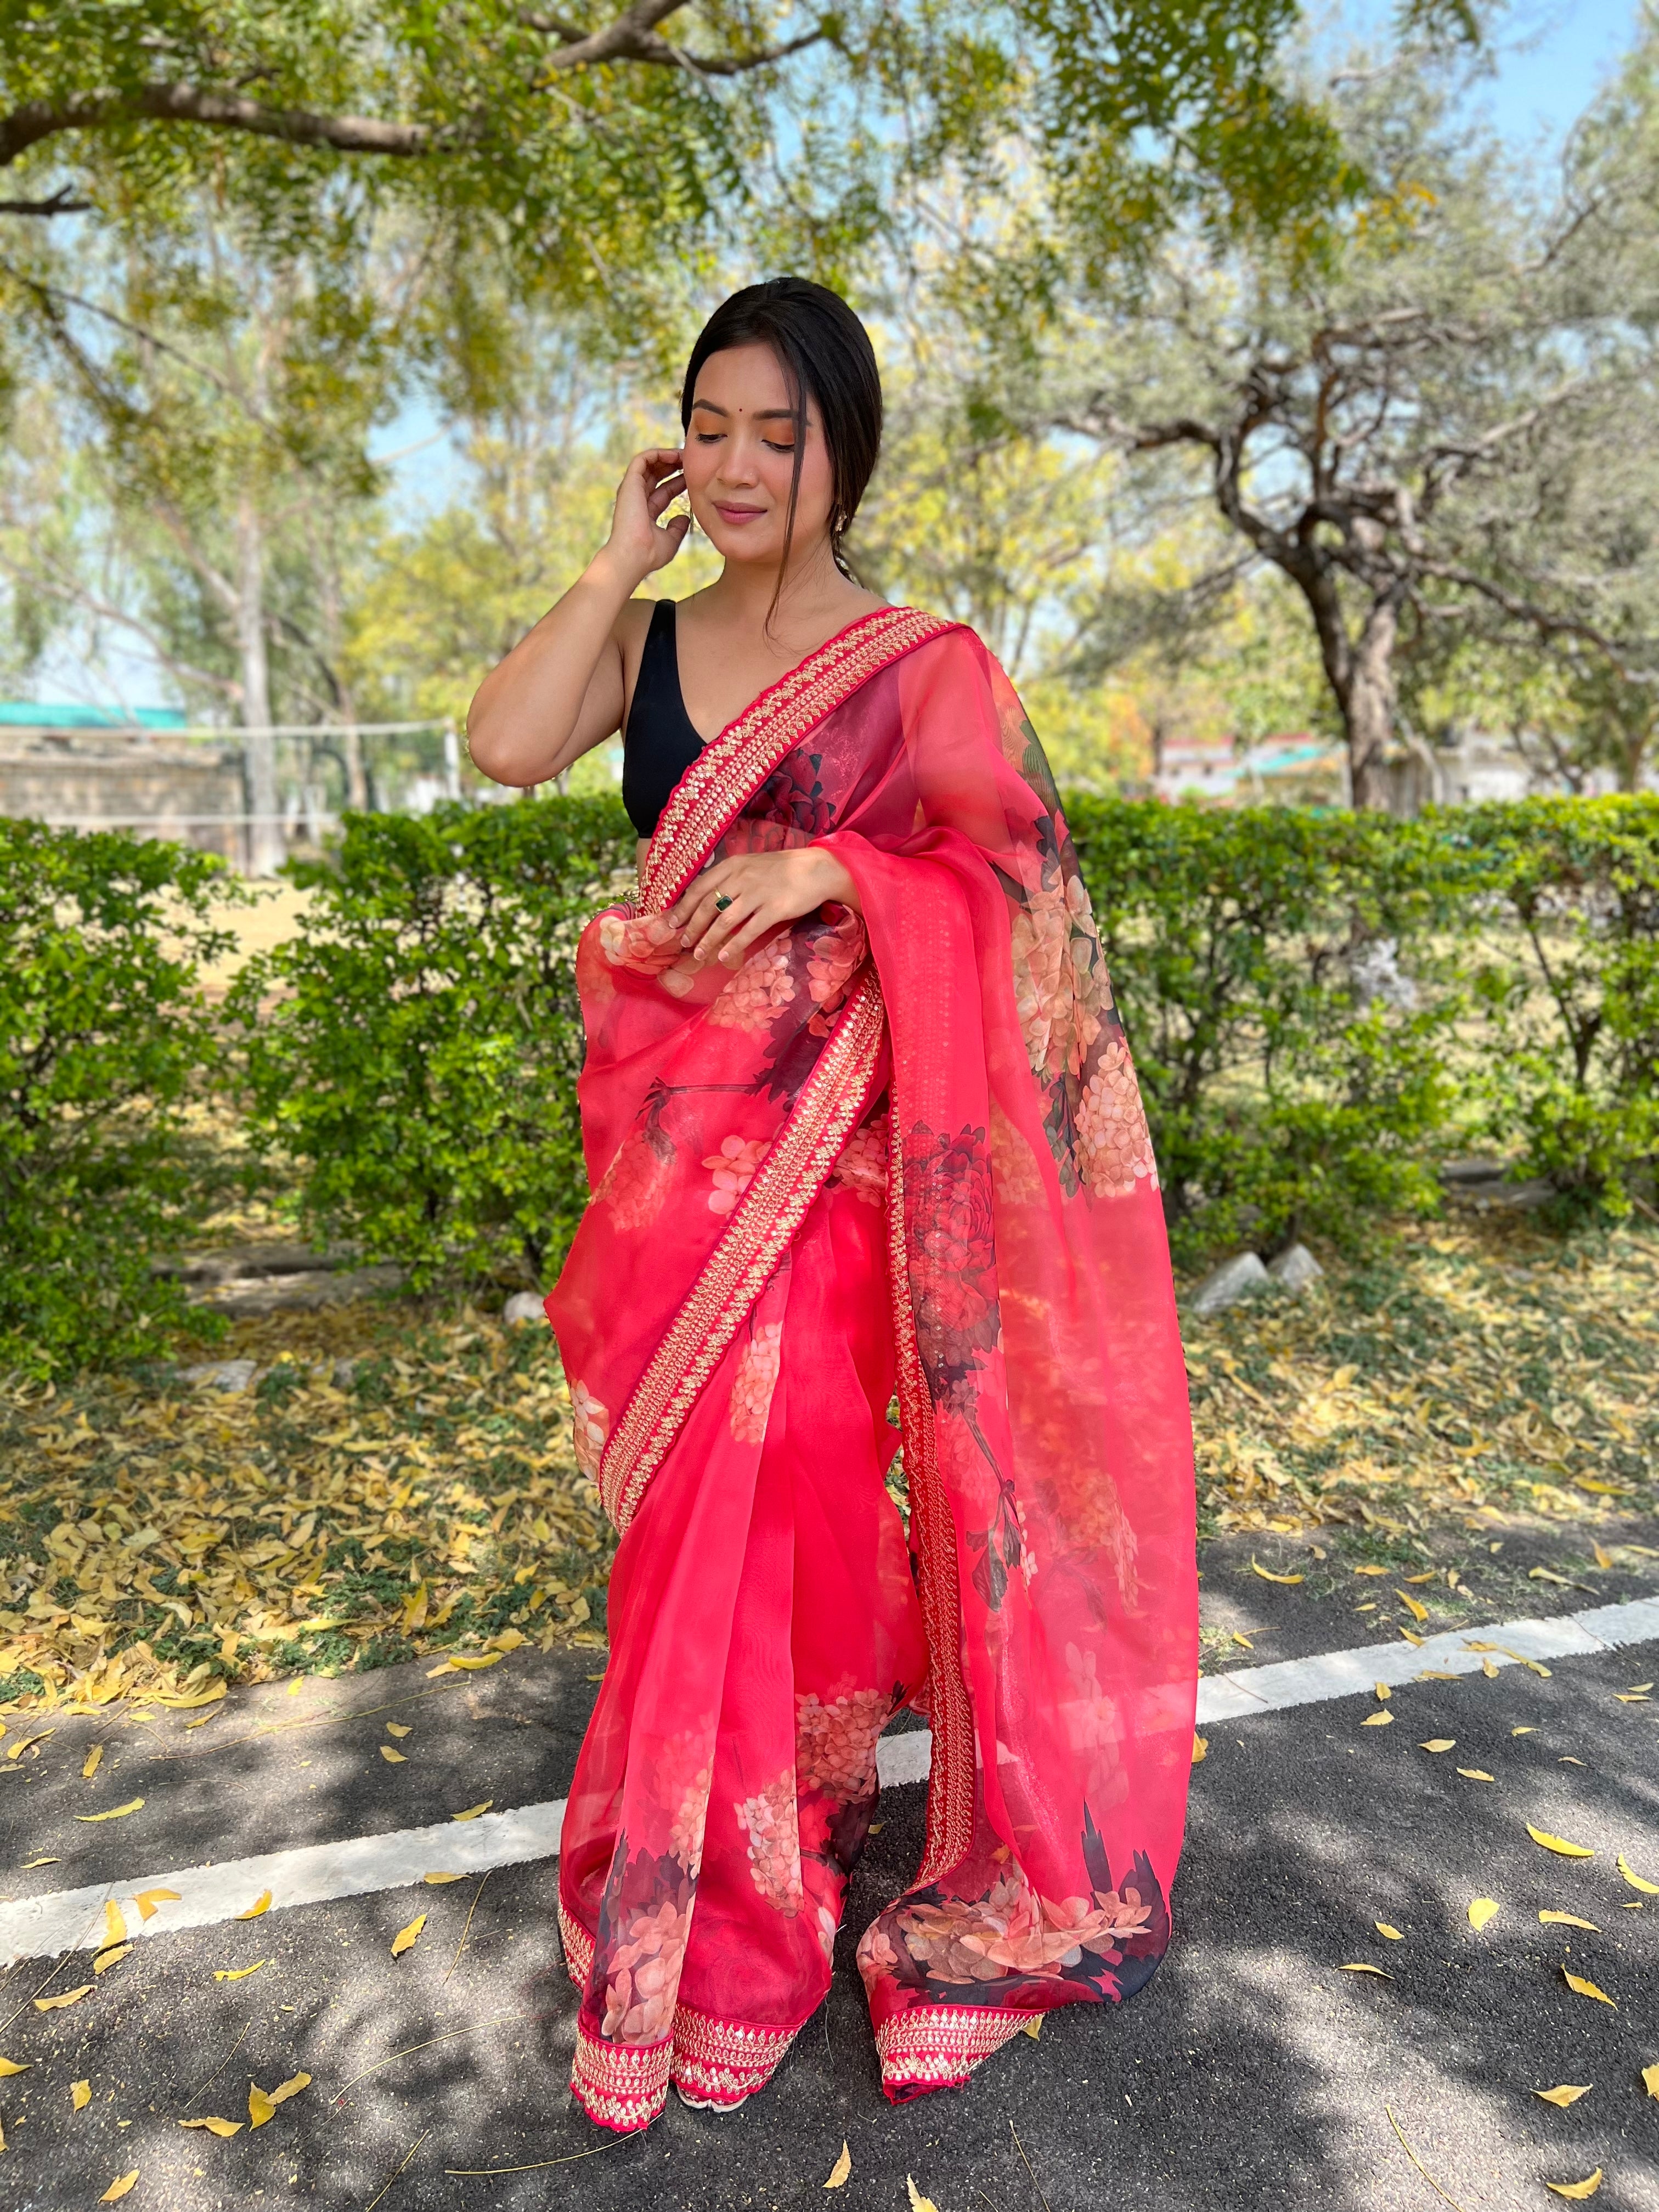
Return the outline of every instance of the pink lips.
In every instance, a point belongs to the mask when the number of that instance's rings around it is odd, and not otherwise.
[[[766,514],[764,509],[730,506],[716,502],[715,510],[725,522],[740,526],[761,519]]]

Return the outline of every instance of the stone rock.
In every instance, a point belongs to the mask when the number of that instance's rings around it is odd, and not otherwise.
[[[231,1392],[244,1392],[252,1386],[258,1370],[258,1362],[246,1358],[196,1364],[183,1370],[182,1380],[191,1383]]]
[[[1298,1241],[1279,1254],[1268,1263],[1267,1273],[1280,1286],[1293,1291],[1298,1291],[1323,1277],[1324,1270],[1306,1245]]]
[[[349,1389],[354,1383],[359,1362],[354,1358],[339,1358],[333,1363],[332,1381],[334,1387],[343,1389]]]
[[[1190,1310],[1198,1316],[1215,1311],[1255,1294],[1272,1280],[1260,1256],[1252,1250],[1235,1255],[1212,1273],[1198,1287],[1190,1302]]]
[[[523,1324],[545,1322],[545,1316],[542,1296],[535,1291],[521,1291],[512,1295],[506,1301],[502,1312],[502,1323],[508,1327]]]

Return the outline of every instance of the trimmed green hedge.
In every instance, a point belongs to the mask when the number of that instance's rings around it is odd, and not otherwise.
[[[37,1371],[146,1351],[180,1309],[177,1288],[149,1274],[149,1257],[178,1241],[205,1200],[185,1140],[190,1108],[213,1087],[241,1114],[254,1157],[296,1194],[305,1226],[405,1266],[414,1283],[548,1281],[585,1203],[574,1086],[583,1048],[571,961],[582,921],[632,877],[633,833],[616,800],[551,799],[493,808],[350,819],[334,863],[302,872],[318,893],[296,938],[246,967],[220,1016],[204,1004],[194,969],[224,945],[206,918],[224,883],[215,862],[156,843],[0,825],[0,1364]],[[1067,810],[1144,1085],[1176,1245],[1186,1255],[1304,1234],[1352,1243],[1380,1212],[1433,1208],[1446,1152],[1492,1146],[1555,1186],[1563,1215],[1650,1207],[1659,1148],[1659,797],[1450,809],[1419,821],[1077,799]]]
[[[315,1237],[351,1238],[369,1259],[402,1262],[416,1288],[448,1278],[537,1283],[559,1260],[586,1200],[575,1089],[584,1048],[571,961],[586,917],[617,891],[612,878],[634,872],[634,834],[617,800],[553,799],[473,809],[446,805],[427,817],[359,816],[349,819],[336,865],[295,872],[319,893],[295,937],[243,969],[228,1006],[242,1034],[246,1120],[255,1151],[297,1171],[303,1223]]]
[[[167,844],[109,832],[82,836],[0,817],[0,1373],[43,1376],[62,1369],[150,1353],[187,1314],[179,1285],[151,1274],[150,1258],[183,1237],[213,1203],[210,1166],[190,1133],[191,1109],[206,1103],[222,1076],[222,1032],[198,981],[199,963],[216,957],[234,941],[209,921],[210,905],[234,896],[220,860]]]

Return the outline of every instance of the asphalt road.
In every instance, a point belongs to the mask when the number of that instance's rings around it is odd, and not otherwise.
[[[816,2203],[845,2139],[853,2166],[837,2204],[905,2208],[908,2177],[945,2212],[1333,2207],[1346,2212],[1487,2212],[1559,2203],[1543,2185],[1605,2173],[1595,2203],[1611,2212],[1659,2212],[1659,2107],[1639,2074],[1659,2058],[1659,1903],[1626,1883],[1614,1858],[1659,1881],[1659,1707],[1617,1698],[1659,1671],[1659,1644],[1398,1690],[1391,1726],[1361,1726],[1376,1699],[1352,1698],[1214,1726],[1194,1785],[1171,1953],[1153,1984],[1120,2014],[1069,2011],[990,2060],[968,2088],[895,2110],[884,2102],[851,1953],[854,1933],[908,1880],[921,1850],[921,1789],[889,1790],[851,1902],[834,1991],[762,2099],[719,2118],[678,2105],[642,2139],[600,2135],[566,2094],[575,2002],[559,1961],[550,1862],[184,1931],[144,1943],[95,1979],[88,1953],[19,1963],[0,1985],[0,2053],[30,2069],[0,2081],[0,2206],[33,2212],[95,2203],[113,2179],[137,2167],[133,2212],[306,2203],[386,2210],[554,2205],[726,2212]],[[8,1896],[436,1821],[484,1798],[520,1805],[562,1795],[602,1652],[517,1657],[487,1676],[428,1678],[420,1666],[347,1682],[264,1686],[211,1723],[70,1722],[0,1784]],[[1206,1613],[1254,1608],[1246,1664],[1364,1640],[1351,1583],[1323,1592],[1255,1583],[1244,1559],[1206,1559]],[[246,2121],[249,2077],[268,2090],[302,2069],[314,2078],[264,2126],[223,2141],[178,2121],[206,2114]],[[1528,1839],[1527,1822],[1590,1847],[1593,1859],[1560,1858]],[[74,1816],[143,1795],[143,1813],[88,1826]],[[91,1996],[43,2014],[32,1998],[90,1981]],[[422,1910],[428,1919],[413,1950],[394,1960],[392,1937]],[[1565,2111],[1533,2094],[1563,2081],[1594,2087]],[[380,1759],[388,1718],[409,1728],[402,1765]],[[1600,1986],[1617,2008],[1571,1991],[1563,1966]],[[1502,1908],[1479,1932],[1466,1916],[1477,1894]],[[1597,1930],[1539,1923],[1540,1909],[1572,1912]],[[110,1746],[90,1782],[80,1771],[94,1741]],[[1645,1594],[1596,1576],[1596,1596]]]

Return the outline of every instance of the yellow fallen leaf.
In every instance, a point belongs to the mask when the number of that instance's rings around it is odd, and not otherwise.
[[[1242,1632],[1236,1630],[1231,1633],[1232,1641],[1248,1650],[1253,1650],[1255,1647],[1252,1638]]]
[[[1370,1577],[1384,1577],[1388,1570],[1381,1565],[1366,1564],[1357,1565],[1352,1571],[1357,1575]]]
[[[52,1864],[61,1863],[60,1860],[54,1856],[39,1856],[23,1863],[24,1871]]]
[[[36,1997],[33,2001],[36,2008],[45,2012],[73,2005],[92,1991],[94,1984],[85,1984],[68,1992],[49,1997]]]
[[[938,2209],[933,2199],[923,2195],[918,2189],[913,2177],[907,2173],[907,2186],[909,2212],[938,2212]]]
[[[389,1763],[407,1763],[406,1755],[390,1745],[381,1744],[379,1747],[380,1757]]]
[[[1021,2032],[1034,2040],[1039,2039],[1042,2029],[1043,2015],[1040,2013],[1033,2013],[1025,2022]]]
[[[1387,1978],[1393,1978],[1388,1972],[1374,1965],[1364,1962],[1351,1962],[1341,1965],[1339,1971],[1370,1974]]]
[[[1656,1684],[1650,1680],[1640,1685],[1627,1686],[1627,1693],[1633,1695],[1642,1695],[1652,1692]]]
[[[1418,1600],[1405,1590],[1396,1589],[1396,1593],[1414,1619],[1420,1621],[1427,1619],[1427,1608]]]
[[[1618,1870],[1629,1885],[1647,1895],[1659,1896],[1659,1883],[1654,1883],[1635,1874],[1621,1853],[1615,1861]]]
[[[477,1818],[488,1811],[493,1804],[494,1800],[487,1800],[451,1816],[455,1821],[467,1821]]]
[[[1455,1747],[1455,1740],[1437,1738],[1424,1741],[1418,1747],[1429,1752],[1437,1753],[1448,1751]]]
[[[134,2169],[113,2180],[98,2201],[101,2203],[114,2203],[125,2197],[136,2184],[138,2178],[138,2169]]]
[[[1469,1778],[1486,1783],[1492,1783],[1496,1778],[1491,1774],[1483,1770],[1458,1767],[1456,1771],[1466,1778]]]
[[[387,1733],[400,1740],[408,1735],[411,1731],[410,1725],[390,1722],[386,1723]]]
[[[272,2099],[256,2083],[250,2081],[248,2095],[249,2124],[251,2130],[258,2128],[274,2117],[276,2107]]]
[[[124,1942],[112,1948],[101,1951],[94,1958],[94,1971],[96,1975],[100,1975],[127,1956],[133,1947],[131,1943]]]
[[[1419,1585],[1434,1580],[1437,1571],[1432,1569],[1403,1578],[1407,1583],[1413,1585]]]
[[[823,2186],[826,2190],[841,2189],[851,2176],[852,2166],[849,2145],[844,2138],[841,2152]]]
[[[1302,1573],[1279,1573],[1270,1571],[1261,1565],[1252,1555],[1250,1563],[1253,1570],[1258,1576],[1273,1583],[1284,1585],[1299,1584],[1304,1578]]]
[[[29,2069],[33,2062],[15,2062],[0,2057],[0,2078],[10,2077]]]
[[[1405,1628],[1402,1625],[1397,1625],[1399,1635],[1411,1646],[1420,1648],[1425,1641],[1423,1638]]]
[[[427,1915],[423,1912],[398,1931],[392,1942],[391,1951],[393,1957],[399,1956],[414,1948],[426,1923]]]
[[[179,2121],[179,2124],[183,2128],[204,2130],[222,2139],[228,2138],[240,2132],[243,2124],[215,2116],[204,2116]]]
[[[72,2109],[76,2112],[82,2110],[91,2100],[91,2090],[88,2080],[82,2080],[72,2082],[71,2087]]]
[[[1591,2090],[1593,2084],[1577,2085],[1563,2084],[1546,2090],[1536,2090],[1533,2094],[1540,2099],[1562,2109],[1566,2109]]]
[[[452,1872],[435,1871],[426,1873],[422,1878],[425,1883],[431,1886],[443,1885],[466,1878],[464,1874]]]
[[[497,1651],[477,1655],[452,1654],[449,1663],[453,1668],[465,1671],[481,1671],[500,1663],[505,1654]]]
[[[1201,1762],[1206,1755],[1208,1747],[1208,1739],[1195,1733],[1193,1739],[1192,1764],[1195,1765]]]
[[[245,1911],[234,1917],[241,1921],[250,1921],[260,1917],[270,1908],[271,1901],[271,1892],[268,1889],[264,1891],[251,1906]]]
[[[1605,1570],[1612,1568],[1615,1563],[1611,1554],[1607,1553],[1599,1541],[1593,1541],[1592,1547],[1593,1553],[1597,1566]]]
[[[1373,1923],[1378,1933],[1391,1941],[1405,1941],[1402,1931],[1388,1923],[1378,1921]]]
[[[155,1914],[161,1904],[168,1901],[179,1901],[179,1893],[163,1888],[152,1888],[136,1893],[134,1900],[139,1911],[142,1920],[146,1921]]]
[[[271,2105],[279,2106],[309,2086],[313,2078],[308,2073],[301,2071],[288,2080],[270,2094]]]
[[[1562,1972],[1568,1985],[1577,1993],[1600,2002],[1613,2008],[1618,2008],[1616,2002],[1594,1983],[1574,1974],[1563,1966]]]
[[[1593,1850],[1547,1832],[1540,1830],[1528,1824],[1527,1832],[1536,1844],[1559,1855],[1570,1857],[1589,1859],[1595,1856]]]
[[[1588,2198],[1598,2191],[1603,2176],[1603,2170],[1599,2167],[1583,2180],[1573,2183],[1547,2183],[1546,2186],[1554,2193],[1565,2198],[1577,2200]]]
[[[1379,1680],[1375,1685],[1375,1693],[1378,1699],[1385,1701],[1392,1697],[1392,1686]]]
[[[1601,1932],[1595,1923],[1562,1911],[1540,1910],[1538,1917],[1541,1923],[1567,1925],[1590,1932]]]
[[[1650,2097],[1659,2100],[1659,2061],[1643,2068],[1640,2071],[1640,2075],[1647,2093]]]
[[[1635,1692],[1615,1693],[1617,1701],[1626,1703],[1650,1702],[1646,1694]]]
[[[74,1815],[78,1821],[87,1824],[93,1824],[125,1817],[143,1807],[145,1800],[140,1796],[118,1807],[94,1815]]]
[[[100,1743],[93,1746],[88,1753],[82,1770],[82,1778],[91,1778],[95,1773],[102,1759],[105,1747]]]
[[[112,1898],[105,1902],[106,1944],[115,1945],[125,1942],[127,1932],[124,1917],[115,1900]]]
[[[1392,1712],[1385,1710],[1369,1715],[1361,1722],[1361,1725],[1369,1727],[1391,1724],[1395,1717]]]
[[[1512,1735],[1517,1735],[1522,1734],[1537,1732],[1535,1726],[1528,1724],[1513,1726],[1511,1731]]]
[[[214,1970],[214,1979],[218,1982],[235,1981],[246,1978],[260,1970],[268,1960],[262,1959],[244,1968],[234,1970]]]
[[[8,1747],[3,1755],[9,1761],[19,1761],[24,1754],[54,1733],[56,1729],[48,1729],[22,1737]]]
[[[1467,1916],[1471,1926],[1477,1929],[1484,1927],[1501,1909],[1500,1901],[1486,1897],[1478,1897],[1471,1900],[1467,1909]]]

